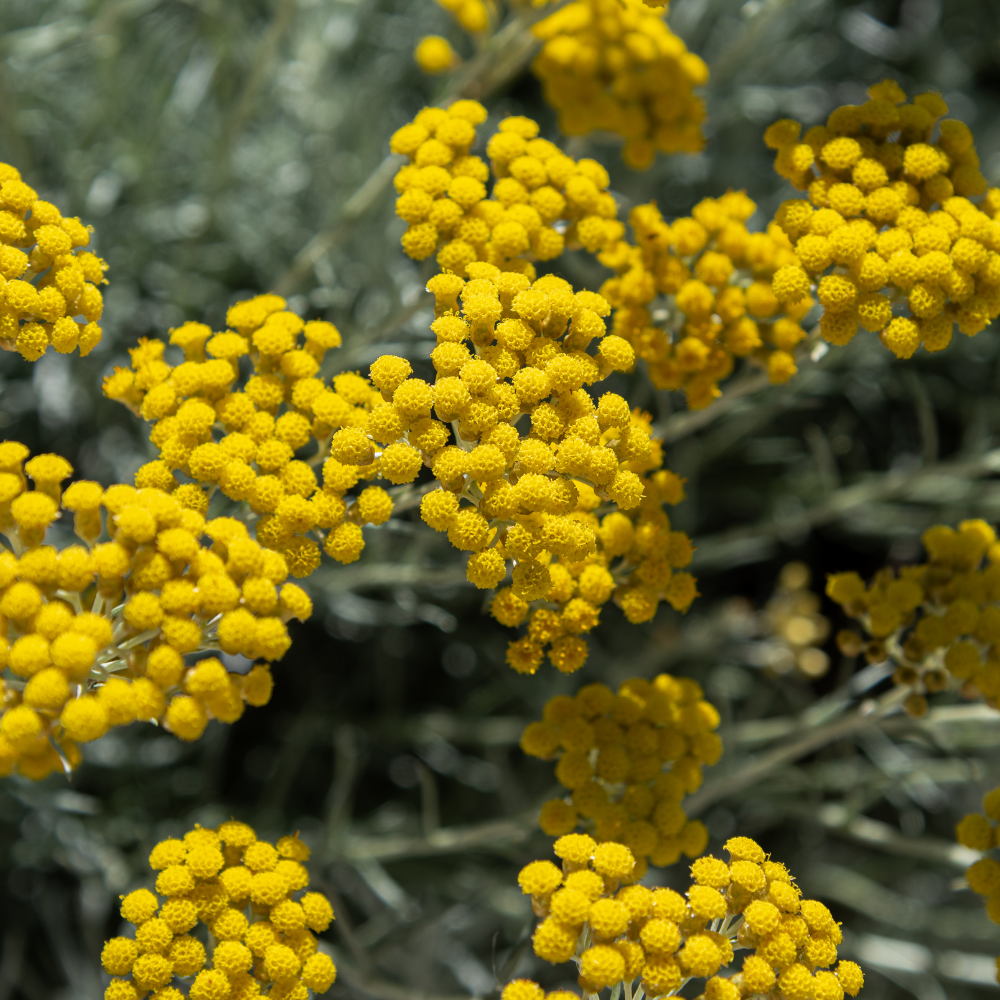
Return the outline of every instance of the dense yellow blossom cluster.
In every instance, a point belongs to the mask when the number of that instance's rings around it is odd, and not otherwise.
[[[54,204],[39,199],[36,192],[22,180],[14,166],[0,162],[0,340],[0,348],[19,352],[27,361],[36,361],[51,343],[55,350],[66,355],[78,347],[81,355],[87,355],[101,340],[99,321],[104,305],[98,285],[105,283],[106,264],[91,252],[78,252],[89,244],[91,230],[77,218],[64,218]]]
[[[332,378],[332,387],[317,375],[326,351],[341,344],[340,333],[328,321],[305,321],[285,308],[285,300],[272,294],[234,304],[226,316],[230,330],[215,334],[204,324],[189,322],[171,332],[170,342],[183,348],[186,361],[173,367],[164,360],[164,342],[143,340],[132,352],[132,368],[118,369],[105,380],[105,392],[154,424],[149,437],[161,456],[138,470],[136,486],[160,488],[204,512],[209,499],[199,483],[235,502],[245,501],[255,517],[255,540],[260,546],[282,554],[293,577],[306,577],[321,564],[321,548],[340,562],[356,561],[365,545],[360,525],[385,523],[392,511],[392,501],[382,486],[368,486],[349,504],[344,495],[361,481],[383,476],[393,482],[410,481],[398,476],[400,464],[409,470],[408,455],[390,448],[377,461],[367,431],[379,393],[360,374],[345,372]],[[239,359],[247,355],[255,372],[240,387]],[[305,461],[294,458],[297,450],[312,451]],[[193,481],[180,486],[174,471]],[[314,471],[322,462],[322,485]],[[248,536],[242,524],[232,529]]]
[[[319,951],[313,932],[325,931],[335,916],[329,901],[319,892],[303,892],[310,880],[305,864],[311,852],[297,836],[282,837],[275,845],[257,839],[252,827],[232,819],[213,830],[196,827],[182,838],[158,842],[148,860],[156,873],[155,892],[142,888],[122,897],[121,916],[135,927],[134,937],[116,937],[106,942],[101,956],[104,969],[114,977],[104,993],[105,1000],[139,1000],[152,990],[154,1000],[246,1000],[263,995],[275,1000],[308,1000],[311,991],[324,994],[336,979],[336,968],[328,955]],[[201,923],[207,928],[211,956],[195,931]],[[189,981],[185,993],[172,984],[175,978]]]
[[[491,168],[481,157],[468,153],[476,138],[476,126],[486,120],[487,110],[475,101],[459,100],[446,109],[426,108],[392,136],[391,151],[408,156],[410,162],[400,168],[395,178],[397,215],[409,224],[401,245],[411,258],[422,260],[436,252],[440,269],[465,277],[467,264],[481,260],[535,279],[533,260],[546,261],[559,256],[567,245],[585,247],[593,253],[619,237],[625,228],[616,220],[616,199],[607,191],[610,179],[604,167],[593,159],[574,160],[560,151],[556,145],[538,137],[538,124],[522,116],[503,119],[486,147],[495,180],[491,198],[486,197]]]
[[[615,309],[611,330],[629,341],[648,366],[649,376],[658,389],[683,389],[691,409],[704,408],[719,395],[718,383],[732,372],[735,358],[750,357],[766,367],[772,383],[786,382],[797,370],[793,351],[806,335],[799,323],[813,304],[807,296],[782,309],[770,285],[776,270],[795,262],[790,241],[774,222],[765,233],[750,233],[745,223],[757,206],[744,192],[729,191],[718,199],[706,198],[695,207],[691,215],[667,224],[654,203],[638,206],[629,214],[634,242],[623,238],[607,246],[597,259],[617,273],[605,282],[600,291]],[[654,319],[654,312],[665,314],[666,320]]]
[[[685,610],[697,593],[691,574],[673,572],[690,561],[692,548],[685,534],[672,531],[661,503],[676,503],[683,495],[680,480],[663,469],[660,446],[650,439],[649,416],[631,411],[623,397],[607,392],[595,403],[586,387],[633,366],[633,349],[620,337],[606,334],[607,302],[592,292],[575,293],[564,280],[548,275],[531,283],[526,275],[471,261],[468,282],[449,272],[436,275],[428,286],[436,296],[438,318],[431,324],[439,343],[430,356],[438,375],[433,386],[414,377],[406,359],[384,355],[371,366],[371,378],[384,397],[364,429],[339,432],[331,444],[338,459],[338,437],[351,432],[366,449],[382,444],[381,469],[398,483],[412,481],[426,463],[441,485],[423,496],[420,515],[460,550],[470,552],[466,577],[480,589],[495,589],[505,578],[512,560],[512,584],[495,597],[491,611],[502,624],[515,627],[526,619],[533,601],[557,606],[534,609],[525,638],[511,645],[508,660],[515,669],[533,674],[549,646],[552,663],[568,673],[579,668],[587,655],[584,635],[597,625],[600,607],[614,596],[632,622],[650,620],[662,598]],[[524,415],[530,415],[530,430],[522,437],[515,424]],[[604,503],[618,507],[600,519],[594,512]],[[595,353],[586,351],[596,338]]]
[[[558,695],[546,704],[542,720],[527,725],[520,743],[526,754],[546,760],[558,759],[555,776],[570,794],[544,803],[538,822],[549,836],[568,834],[582,823],[598,842],[616,841],[625,844],[637,859],[636,878],[642,876],[648,863],[660,867],[676,863],[682,852],[693,859],[704,851],[709,836],[701,821],[689,821],[681,805],[684,796],[701,786],[703,765],[715,765],[723,749],[715,730],[720,722],[717,710],[703,698],[701,687],[693,680],[662,674],[651,681],[637,678],[622,683],[617,695],[603,683],[584,686],[573,698]]]
[[[132,351],[132,366],[106,378],[105,392],[154,423],[150,438],[161,454],[137,472],[137,486],[166,490],[201,511],[208,507],[203,484],[236,502],[245,501],[256,516],[255,543],[282,555],[292,576],[307,576],[320,564],[322,549],[343,563],[356,561],[364,546],[360,524],[383,524],[393,512],[392,498],[381,486],[367,486],[355,497],[345,496],[361,480],[381,477],[396,485],[410,483],[428,466],[442,485],[422,499],[422,517],[469,556],[468,578],[484,590],[498,586],[514,560],[513,585],[494,602],[495,617],[511,626],[525,620],[530,602],[548,600],[559,609],[536,608],[528,636],[511,649],[514,666],[534,672],[551,642],[553,660],[563,670],[577,670],[587,654],[582,635],[596,625],[600,606],[614,595],[632,621],[649,620],[662,598],[683,611],[697,594],[691,575],[678,571],[692,558],[689,540],[671,529],[661,506],[683,497],[681,482],[665,469],[646,414],[631,412],[624,399],[608,392],[596,405],[584,387],[633,365],[634,353],[626,341],[605,331],[606,301],[550,275],[532,283],[526,275],[477,261],[467,264],[470,281],[442,272],[428,283],[437,300],[433,361],[438,377],[433,386],[415,377],[405,359],[384,355],[371,366],[372,383],[354,372],[336,375],[330,388],[317,376],[322,355],[341,340],[329,322],[304,323],[275,295],[236,304],[227,315],[232,331],[215,334],[204,324],[189,323],[171,332],[171,342],[184,348],[187,361],[173,368],[163,358],[163,341],[144,341]],[[238,358],[249,354],[256,373],[238,388]],[[531,416],[530,431],[523,439],[513,424],[525,413]],[[618,505],[601,520],[592,511],[604,501]],[[304,461],[293,458],[298,448],[313,452]],[[322,485],[313,471],[322,462]]]
[[[546,860],[527,865],[518,877],[523,893],[531,895],[534,912],[542,918],[533,935],[534,954],[554,964],[573,960],[579,968],[579,984],[586,994],[638,980],[648,997],[673,996],[691,979],[705,979],[705,1000],[733,1000],[765,994],[776,1000],[843,1000],[844,995],[856,996],[863,985],[862,971],[854,962],[842,961],[831,972],[843,934],[827,908],[817,901],[804,899],[784,865],[770,860],[752,839],[736,836],[725,844],[730,863],[705,855],[690,865],[693,882],[685,896],[669,888],[650,889],[634,883],[634,860],[628,848],[618,843],[597,843],[586,834],[571,834],[558,839],[553,848],[562,868]],[[542,1000],[542,990],[524,979],[504,992],[504,1000]],[[717,975],[740,948],[753,950],[737,973],[728,978]]]
[[[532,539],[525,558],[515,566],[511,587],[500,590],[491,604],[491,613],[502,625],[517,626],[527,620],[527,634],[508,648],[507,662],[521,673],[535,673],[547,653],[552,664],[567,674],[581,667],[587,656],[587,648],[580,636],[597,625],[600,608],[611,599],[620,607],[628,621],[636,625],[653,619],[662,600],[684,613],[698,594],[694,577],[681,569],[690,563],[694,549],[686,533],[673,531],[662,504],[674,504],[683,498],[682,482],[672,472],[661,470],[639,480],[643,491],[641,502],[633,509],[612,511],[599,519],[594,509],[601,496],[588,492],[588,484],[578,475],[574,481],[580,498],[575,512],[568,515],[594,537],[595,548],[581,558],[578,553],[554,553],[559,557],[548,564],[548,575],[543,574],[545,560],[553,553],[546,538],[551,520],[546,518],[540,529],[537,519],[517,521],[502,544],[502,551],[513,556],[516,546]],[[633,424],[648,434],[648,417],[644,414],[633,415]],[[538,590],[533,590],[530,581],[539,577]],[[532,609],[533,599],[546,602]],[[653,441],[659,464],[658,442]],[[531,564],[541,563],[543,571]]]
[[[160,489],[117,485],[105,490],[96,482],[76,481],[63,492],[60,484],[73,473],[69,462],[57,455],[39,455],[24,464],[29,450],[17,442],[0,443],[0,528],[14,551],[0,550],[0,667],[3,671],[0,716],[0,771],[40,779],[54,770],[71,769],[80,760],[77,744],[95,740],[111,727],[141,720],[157,722],[183,740],[198,739],[211,717],[230,724],[241,717],[245,704],[265,705],[273,684],[268,666],[260,663],[244,675],[230,674],[214,656],[186,665],[185,656],[210,649],[271,661],[282,658],[290,643],[285,623],[290,617],[307,618],[312,610],[310,599],[297,585],[284,583],[288,572],[284,558],[250,540],[243,524],[228,517],[210,520]],[[74,512],[74,531],[83,543],[59,549],[44,543],[47,530],[60,515],[60,509]]]
[[[871,640],[849,629],[838,634],[838,644],[846,655],[863,653],[870,662],[891,661],[896,667],[894,681],[913,690],[905,705],[911,714],[922,715],[927,711],[926,695],[962,684],[963,693],[971,697],[981,694],[994,707],[1000,699],[1000,546],[993,528],[979,519],[960,523],[957,530],[941,525],[928,529],[923,536],[928,562],[900,568],[898,575],[890,566],[878,571],[868,587],[856,572],[837,573],[828,578],[826,593],[858,621]]]
[[[780,302],[795,303],[814,293],[823,307],[821,333],[832,344],[847,344],[860,327],[879,334],[883,343],[899,357],[910,358],[921,344],[929,351],[943,350],[950,343],[954,325],[969,336],[979,333],[1000,311],[1000,189],[987,189],[969,128],[958,120],[940,120],[949,109],[937,93],[919,94],[910,105],[898,83],[888,80],[869,88],[867,103],[834,109],[824,126],[812,127],[800,138],[801,125],[788,119],[775,122],[765,133],[765,143],[776,151],[775,168],[809,197],[783,202],[775,219],[795,245],[796,264],[781,268],[774,276],[773,289]]]
[[[532,66],[542,83],[544,99],[558,111],[559,128],[565,135],[580,135],[597,129],[616,133],[624,138],[623,157],[628,166],[643,170],[651,165],[656,153],[699,152],[705,143],[699,126],[705,115],[704,102],[692,90],[708,81],[709,70],[702,58],[688,51],[683,41],[669,30],[664,19],[666,12],[640,0],[574,0],[537,24],[532,31],[544,44]]]

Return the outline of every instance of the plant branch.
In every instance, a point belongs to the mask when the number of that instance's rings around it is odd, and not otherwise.
[[[748,789],[782,766],[799,759],[830,743],[879,724],[888,716],[899,711],[902,702],[910,692],[908,688],[899,687],[888,692],[874,704],[867,702],[849,716],[819,726],[808,728],[804,734],[784,745],[778,747],[751,761],[729,774],[708,783],[685,801],[685,810],[689,816],[700,815],[710,806],[734,793]]]
[[[344,844],[344,858],[353,861],[371,858],[381,861],[459,853],[473,849],[504,850],[527,839],[534,831],[536,809],[518,818],[490,820],[479,824],[440,828],[427,836],[415,837],[395,837],[351,836]]]
[[[856,508],[876,501],[925,495],[940,489],[943,480],[969,480],[987,477],[1000,471],[1000,449],[993,449],[976,460],[943,462],[910,471],[891,471],[877,474],[862,482],[834,491],[827,500],[803,511],[792,520],[780,522],[769,520],[696,540],[697,551],[692,562],[693,568],[703,571],[723,565],[732,565],[734,558],[742,562],[751,562],[767,558],[770,553],[770,544],[792,533],[805,531],[837,520]]]

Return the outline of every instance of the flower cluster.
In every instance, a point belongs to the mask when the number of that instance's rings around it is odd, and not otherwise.
[[[814,293],[822,305],[821,334],[832,344],[847,344],[860,327],[880,334],[882,342],[899,357],[909,358],[921,344],[929,351],[943,350],[950,343],[954,325],[967,335],[975,335],[1000,313],[1000,189],[987,190],[969,128],[958,120],[939,120],[949,109],[938,93],[919,94],[909,105],[901,88],[891,80],[868,88],[869,101],[834,109],[824,126],[812,127],[800,138],[801,125],[788,119],[776,122],[765,132],[765,142],[776,151],[775,169],[809,196],[784,202],[775,219],[793,242],[798,263],[781,268],[774,276],[773,289],[780,302],[795,303]],[[969,199],[985,194],[978,206]]]
[[[423,496],[420,515],[460,550],[470,552],[466,577],[481,590],[499,586],[513,561],[512,583],[494,598],[492,612],[501,623],[516,627],[527,617],[532,601],[557,605],[533,611],[528,636],[511,646],[509,661],[518,671],[534,673],[551,643],[551,661],[566,673],[580,668],[588,651],[582,635],[597,626],[600,607],[614,595],[633,622],[651,619],[661,597],[684,610],[696,594],[692,576],[672,571],[689,563],[692,549],[686,535],[672,531],[660,503],[680,500],[681,481],[663,469],[661,448],[650,437],[650,420],[615,393],[605,393],[596,404],[585,387],[634,365],[633,349],[620,337],[606,334],[607,302],[592,292],[575,293],[564,280],[548,275],[531,283],[525,275],[482,262],[470,262],[468,283],[454,274],[438,274],[429,284],[437,299],[438,318],[431,324],[439,343],[430,356],[438,375],[433,386],[414,377],[406,359],[384,355],[371,366],[371,378],[384,400],[372,409],[367,427],[340,431],[332,440],[333,456],[345,462],[350,456],[341,447],[373,448],[370,438],[383,446],[379,467],[395,482],[411,482],[426,463],[441,485]],[[530,415],[530,431],[523,438],[514,424],[525,414]],[[601,521],[594,512],[604,501],[618,506]]]
[[[856,572],[837,573],[828,578],[826,593],[858,621],[869,638],[851,629],[837,634],[838,646],[848,656],[863,654],[872,664],[888,660],[896,666],[894,681],[913,690],[905,706],[910,713],[919,716],[927,711],[926,695],[962,684],[963,693],[973,698],[979,693],[995,706],[1000,697],[1000,547],[993,528],[981,520],[963,521],[956,530],[940,525],[928,529],[923,536],[928,562],[900,568],[898,576],[890,566],[878,571],[868,587]]]
[[[256,513],[255,542],[282,556],[292,576],[305,577],[320,564],[322,550],[345,564],[358,558],[364,546],[361,524],[383,524],[394,510],[389,492],[375,484],[347,497],[360,480],[385,479],[396,486],[412,482],[426,465],[442,484],[421,503],[422,517],[470,557],[467,577],[482,589],[497,587],[514,559],[513,585],[494,602],[494,615],[512,626],[525,620],[531,600],[555,602],[559,610],[536,609],[533,632],[517,646],[512,661],[521,669],[537,669],[549,642],[560,669],[576,670],[587,655],[581,635],[596,626],[599,607],[614,595],[632,621],[649,620],[661,598],[684,610],[697,593],[689,573],[673,572],[689,563],[692,549],[685,535],[672,531],[660,504],[682,499],[681,481],[665,470],[646,414],[631,412],[624,398],[608,393],[595,405],[585,387],[635,362],[629,343],[605,331],[606,301],[550,275],[532,283],[526,275],[477,261],[466,265],[471,281],[443,272],[428,283],[437,300],[435,384],[414,377],[406,360],[384,355],[371,366],[371,382],[354,372],[333,376],[332,388],[317,376],[324,352],[341,341],[329,322],[302,323],[277,296],[260,296],[232,307],[226,320],[233,331],[215,334],[205,325],[191,322],[171,332],[171,343],[183,348],[187,360],[174,367],[165,362],[163,341],[143,341],[132,352],[132,365],[107,377],[104,391],[154,423],[150,436],[161,455],[136,473],[138,487],[161,489],[203,512],[208,505],[204,484]],[[239,358],[247,354],[256,372],[239,388]],[[523,440],[513,424],[523,414],[531,414],[531,430]],[[619,506],[602,520],[592,513],[604,500]],[[299,449],[312,452],[305,461],[294,458]],[[322,485],[313,469],[322,462]]]
[[[542,83],[544,99],[558,111],[560,131],[567,135],[581,135],[596,129],[613,132],[624,138],[623,157],[628,166],[643,170],[651,165],[657,153],[698,152],[705,146],[700,124],[705,114],[704,102],[691,90],[708,82],[708,67],[698,55],[687,51],[684,42],[670,31],[665,22],[665,11],[654,11],[649,8],[662,5],[635,0],[574,0],[534,26],[533,32],[544,44],[532,66]]]
[[[122,897],[121,916],[136,927],[134,937],[116,937],[106,942],[101,957],[104,970],[115,977],[105,991],[105,1000],[138,1000],[151,990],[156,1000],[248,1000],[263,995],[276,1000],[308,1000],[309,992],[325,993],[336,979],[336,968],[328,955],[320,952],[313,933],[325,931],[335,916],[327,898],[316,891],[299,894],[310,882],[305,865],[311,852],[297,836],[282,837],[275,845],[259,840],[250,826],[230,819],[213,831],[196,826],[182,838],[159,842],[149,856],[150,867],[157,873],[154,892],[142,888]],[[186,994],[172,984],[175,979],[191,980]]]
[[[398,130],[391,139],[391,151],[406,155],[410,162],[400,168],[395,178],[397,215],[409,224],[401,245],[410,258],[422,260],[436,252],[440,269],[465,277],[467,264],[480,260],[535,279],[533,260],[544,261],[560,256],[567,244],[584,246],[593,253],[620,236],[624,228],[616,219],[617,205],[608,190],[609,178],[605,168],[594,159],[573,160],[552,143],[538,137],[538,123],[520,116],[503,119],[485,147],[496,179],[491,198],[486,197],[491,167],[481,158],[468,152],[476,140],[476,126],[486,120],[487,110],[475,101],[459,100],[445,110],[433,107],[422,110],[411,123]]]
[[[285,583],[288,571],[284,558],[250,540],[243,524],[228,517],[209,520],[163,490],[77,481],[62,492],[60,483],[73,473],[69,462],[57,455],[39,455],[24,464],[29,449],[9,440],[0,445],[0,528],[14,551],[0,551],[0,666],[3,670],[0,715],[0,773],[9,774],[14,766],[25,776],[40,780],[53,770],[70,769],[80,760],[77,744],[95,740],[111,727],[141,720],[157,722],[185,741],[199,738],[211,717],[230,724],[242,715],[245,703],[258,706],[268,702],[273,684],[269,667],[261,662],[244,675],[230,674],[214,656],[186,666],[185,656],[212,649],[266,661],[281,659],[290,643],[285,622],[291,617],[308,618],[313,607],[299,586]],[[60,508],[74,513],[74,531],[83,543],[59,549],[44,543],[47,529],[60,515]]]
[[[325,352],[340,345],[340,333],[328,321],[305,321],[287,309],[280,296],[264,295],[235,304],[226,315],[230,330],[214,334],[207,325],[189,322],[171,332],[170,342],[183,348],[186,360],[174,368],[164,360],[164,342],[144,339],[131,353],[132,368],[118,369],[105,380],[105,392],[153,423],[149,438],[161,456],[138,470],[136,485],[160,488],[203,510],[209,501],[199,482],[236,503],[245,501],[256,518],[255,539],[260,546],[282,554],[293,577],[306,577],[321,564],[321,548],[340,562],[356,561],[364,546],[361,524],[382,524],[392,513],[392,500],[383,488],[369,485],[349,505],[345,495],[362,479],[386,478],[399,483],[395,450],[377,461],[365,431],[379,393],[360,374],[345,372],[334,377],[330,386],[318,374]],[[238,388],[240,358],[248,355],[255,373]],[[305,461],[293,457],[301,449],[311,452]],[[179,484],[175,471],[194,482]],[[314,469],[322,462],[322,485]]]
[[[639,506],[598,516],[594,510],[604,492],[592,495],[582,477],[575,478],[580,498],[576,513],[569,515],[593,535],[595,547],[581,559],[572,553],[557,553],[558,558],[548,564],[547,591],[531,589],[526,575],[540,572],[529,564],[519,578],[516,565],[511,587],[500,590],[491,604],[491,614],[502,624],[515,627],[527,620],[527,634],[508,648],[507,662],[521,673],[535,673],[546,655],[557,669],[569,674],[582,666],[588,651],[580,635],[596,627],[601,606],[613,599],[633,625],[653,620],[662,600],[683,614],[698,594],[694,577],[682,568],[689,565],[694,549],[686,533],[673,531],[662,504],[674,504],[683,499],[683,481],[665,469],[639,480],[643,491]],[[537,520],[522,520],[519,525],[534,537],[533,549],[542,549],[535,558],[543,564],[550,551],[545,537],[546,525],[539,534]],[[528,539],[518,530],[509,534],[502,550],[514,555],[514,546]],[[648,415],[634,412],[631,426],[649,434]],[[657,464],[662,461],[657,442],[652,440]],[[531,609],[532,597],[546,602]]]
[[[829,656],[820,648],[831,632],[829,620],[819,612],[820,598],[809,590],[810,572],[806,563],[792,562],[782,568],[775,591],[765,606],[761,617],[768,637],[765,641],[770,647],[762,664],[780,675],[793,670],[799,675],[812,680],[826,675],[830,665]]]
[[[570,834],[557,840],[553,848],[563,867],[547,861],[534,861],[521,871],[518,881],[541,920],[532,938],[535,954],[552,963],[576,962],[580,986],[587,994],[639,980],[648,997],[673,996],[691,979],[705,979],[705,1000],[732,1000],[764,994],[776,1000],[843,1000],[845,993],[855,997],[863,985],[862,971],[854,962],[842,961],[831,971],[843,935],[828,909],[817,901],[804,899],[784,865],[771,861],[752,839],[735,836],[724,845],[731,863],[709,856],[699,858],[690,866],[693,882],[685,896],[666,888],[650,889],[635,883],[632,854],[623,844],[597,843],[585,834]],[[752,950],[739,971],[728,978],[718,975],[740,948]],[[505,996],[507,1000],[541,1000],[526,980],[524,988]]]
[[[571,833],[579,823],[587,827],[598,842],[616,841],[625,844],[637,860],[636,879],[644,873],[647,863],[662,867],[676,863],[682,852],[693,859],[704,851],[709,836],[702,822],[688,820],[681,803],[684,797],[701,786],[703,765],[715,765],[723,748],[716,732],[720,717],[695,681],[662,674],[651,681],[635,678],[622,684],[617,695],[602,683],[583,687],[573,698],[558,695],[546,704],[542,720],[527,725],[520,743],[526,754],[546,760],[558,759],[556,778],[571,794],[544,803],[538,822],[547,834],[555,836]]]
[[[91,252],[77,252],[90,243],[90,228],[83,225],[78,218],[64,218],[54,204],[38,199],[37,193],[22,180],[15,167],[0,162],[0,288],[3,294],[0,309],[0,348],[19,352],[28,362],[41,358],[50,344],[64,355],[78,348],[85,357],[101,340],[99,321],[104,305],[98,285],[105,283],[106,264]]]
[[[695,207],[691,215],[668,224],[653,203],[636,207],[629,216],[635,243],[620,238],[598,254],[598,259],[617,274],[605,282],[600,292],[615,308],[611,330],[630,342],[638,355],[646,361],[652,383],[660,389],[684,389],[689,408],[705,408],[719,395],[718,383],[732,372],[735,357],[752,357],[767,368],[772,383],[783,383],[797,371],[793,351],[806,335],[800,324],[813,302],[806,296],[782,309],[770,285],[776,270],[795,262],[790,241],[774,222],[765,233],[750,233],[745,223],[757,206],[744,192],[731,191],[717,199],[706,198]]]

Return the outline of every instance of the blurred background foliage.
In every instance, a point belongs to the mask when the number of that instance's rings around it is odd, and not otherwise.
[[[363,561],[309,578],[317,611],[277,670],[274,702],[188,747],[147,726],[134,726],[93,743],[73,780],[6,781],[0,791],[0,1000],[96,999],[103,991],[100,944],[118,929],[117,895],[147,881],[146,854],[156,838],[235,815],[272,837],[296,828],[314,846],[314,878],[334,899],[339,919],[327,936],[341,973],[332,996],[408,1000],[489,996],[516,973],[557,985],[566,970],[538,967],[529,947],[532,913],[513,880],[519,865],[549,850],[533,819],[554,788],[552,769],[518,750],[519,732],[553,693],[667,671],[697,678],[722,714],[726,753],[690,805],[708,823],[714,851],[734,831],[757,838],[845,923],[845,955],[864,964],[867,997],[967,998],[994,991],[998,935],[961,876],[969,854],[953,842],[953,825],[996,780],[1000,730],[992,708],[943,695],[921,721],[877,710],[889,682],[881,668],[842,660],[830,636],[845,623],[821,593],[825,572],[918,560],[922,529],[972,516],[1000,521],[1000,354],[995,330],[936,354],[898,363],[869,336],[820,356],[786,386],[762,389],[753,381],[704,414],[688,415],[679,396],[654,391],[640,371],[630,378],[629,397],[655,414],[672,468],[689,480],[674,523],[694,536],[701,597],[684,619],[665,608],[650,626],[629,627],[609,605],[582,675],[518,677],[503,664],[506,641],[441,538],[406,520],[370,530]],[[95,226],[97,249],[111,265],[102,343],[87,360],[49,354],[32,367],[9,353],[0,357],[1,433],[70,457],[80,475],[116,483],[150,457],[142,426],[99,394],[100,379],[141,336],[160,336],[187,318],[221,327],[228,304],[255,291],[280,290],[298,312],[335,321],[346,342],[329,363],[356,370],[389,350],[430,371],[428,272],[400,253],[387,137],[422,106],[462,91],[487,101],[492,118],[525,112],[557,139],[522,42],[444,82],[421,75],[410,55],[419,36],[442,32],[468,57],[470,44],[431,0],[0,0],[0,151],[44,197]],[[669,217],[728,187],[745,188],[759,204],[758,227],[787,194],[759,137],[769,121],[787,114],[812,125],[887,75],[908,89],[935,88],[974,130],[987,179],[1000,184],[1000,6],[993,0],[674,0],[668,23],[711,66],[705,153],[662,159],[642,175],[623,169],[612,137],[572,139],[570,151],[604,161],[623,209],[654,197]],[[577,284],[597,288],[605,276],[590,258],[566,255],[556,268]],[[685,874],[678,865],[649,879],[679,886]]]

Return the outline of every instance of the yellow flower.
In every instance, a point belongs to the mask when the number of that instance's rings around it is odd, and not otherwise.
[[[707,407],[719,394],[718,383],[731,373],[736,358],[749,357],[766,366],[773,382],[785,381],[795,371],[794,358],[786,352],[806,336],[798,323],[813,305],[808,275],[797,264],[789,239],[778,225],[772,223],[765,233],[750,233],[744,223],[756,207],[744,193],[731,191],[717,199],[706,198],[694,208],[692,216],[667,224],[654,204],[636,206],[629,217],[634,240],[618,239],[597,253],[599,261],[617,273],[603,284],[601,294],[613,306],[612,331],[627,342],[636,356],[646,361],[651,379],[659,388],[684,389],[690,408]],[[658,295],[671,297],[682,320],[671,330],[660,329],[654,322],[649,307]],[[770,287],[771,275],[779,280],[774,292]]]
[[[29,451],[14,441],[0,447],[0,460],[14,484],[8,499],[9,518],[1,525],[16,553],[0,555],[0,576],[7,575],[1,606],[16,634],[5,657],[12,673],[26,680],[23,705],[7,705],[0,713],[0,729],[16,752],[1,761],[6,774],[14,767],[36,780],[56,769],[71,769],[78,759],[77,743],[98,739],[111,727],[140,720],[157,721],[183,739],[198,739],[211,718],[234,723],[246,703],[264,705],[271,694],[270,672],[260,665],[243,677],[228,674],[217,659],[203,661],[184,678],[183,654],[234,641],[228,616],[236,615],[242,627],[233,650],[266,660],[280,659],[289,644],[285,620],[311,614],[311,600],[298,586],[284,584],[279,601],[274,583],[282,583],[289,572],[285,556],[260,549],[240,522],[225,517],[209,521],[184,503],[185,495],[152,487],[115,486],[105,492],[97,483],[76,482],[61,492],[61,483],[73,470],[60,456],[42,455],[27,462],[24,470],[37,486],[29,491],[21,469]],[[87,546],[70,546],[60,551],[43,544],[47,527],[58,515],[60,506],[75,512],[74,527]],[[100,543],[102,506],[112,540]],[[259,580],[272,596],[263,600],[260,585],[241,591],[247,580]]]
[[[594,252],[622,234],[613,197],[607,191],[609,179],[605,169],[592,159],[576,162],[539,137],[537,123],[521,117],[504,119],[486,147],[497,178],[493,199],[486,198],[490,168],[482,159],[467,152],[475,139],[475,127],[486,119],[486,109],[468,100],[455,102],[448,109],[426,108],[391,138],[391,149],[411,159],[396,175],[397,214],[410,225],[401,242],[406,254],[420,260],[436,252],[441,270],[465,277],[469,263],[485,261],[535,280],[535,268],[524,256],[529,253],[535,261],[559,257],[567,241],[582,243]],[[439,309],[448,295],[442,282],[434,278],[429,286],[439,300]],[[444,58],[439,39],[428,47],[428,53]],[[555,225],[560,219],[571,224],[565,238]],[[510,285],[510,296],[522,290],[522,286]]]

